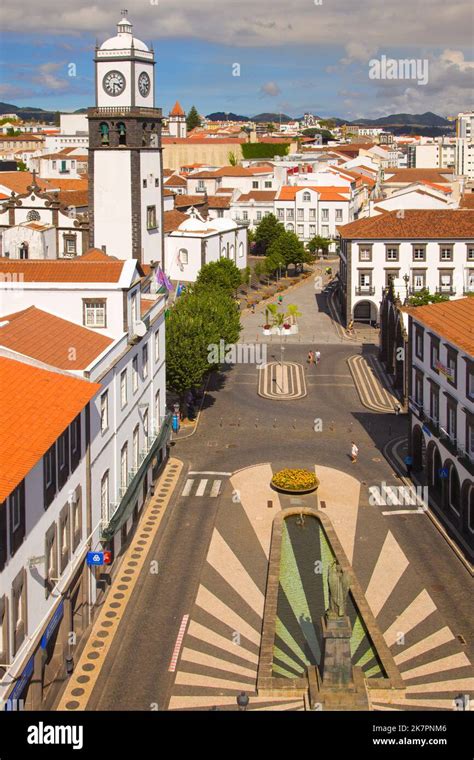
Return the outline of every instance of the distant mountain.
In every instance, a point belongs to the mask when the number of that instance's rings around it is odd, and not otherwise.
[[[293,118],[285,114],[275,113],[263,113],[255,115],[250,119],[253,121],[259,123],[273,123],[277,124],[282,123],[287,123],[294,120]]]
[[[250,121],[249,117],[235,114],[231,112],[215,112],[206,116],[206,119],[213,121],[228,121],[226,120],[241,122],[246,122]]]
[[[54,122],[55,118],[55,111],[46,111],[40,108],[34,107],[18,107],[12,104],[0,102],[0,118],[3,114],[14,113],[24,120],[40,120],[46,122]]]
[[[408,114],[404,113],[398,114],[393,114],[375,119],[360,119],[350,123],[357,124],[369,126],[411,126],[434,127],[444,127],[453,128],[453,123],[442,117],[431,112],[427,112],[423,114]]]

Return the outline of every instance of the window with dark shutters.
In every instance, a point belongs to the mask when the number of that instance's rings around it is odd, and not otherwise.
[[[10,515],[10,551],[12,557],[24,540],[26,530],[25,519],[25,485],[23,480],[21,483],[9,497]]]
[[[71,465],[71,474],[76,469],[80,461],[81,443],[81,416],[79,414],[71,425],[70,432],[70,443],[71,453],[70,457]]]
[[[58,438],[58,489],[60,490],[66,482],[69,476],[69,428]]]
[[[44,498],[44,509],[47,509],[55,497],[56,491],[56,445],[54,444],[46,453],[43,458],[43,476]]]

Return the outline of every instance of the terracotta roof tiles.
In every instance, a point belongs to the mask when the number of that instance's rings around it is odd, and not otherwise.
[[[419,210],[409,209],[404,211],[404,216],[400,217],[398,211],[394,210],[378,216],[361,219],[336,228],[343,239],[389,239],[393,240],[402,239],[474,239],[474,211],[470,210],[428,209]]]
[[[0,502],[4,500],[19,484],[100,389],[101,385],[53,371],[44,370],[28,364],[4,357],[0,357],[0,386],[2,390],[0,397]]]
[[[474,358],[474,298],[467,297],[460,299],[416,307],[406,307],[402,310],[409,314],[414,320],[418,321],[442,337],[448,342],[467,352],[470,356]]]
[[[58,259],[54,260],[24,260],[0,259],[0,275],[15,275],[21,278],[23,282],[118,282],[126,261],[113,260],[109,256],[107,261],[94,261],[83,260],[83,256],[69,260]]]
[[[84,369],[103,351],[112,344],[113,340],[99,333],[63,319],[32,306],[24,310],[10,315],[0,317],[0,323],[5,323],[0,328],[0,345],[55,367],[68,370]],[[73,346],[75,351],[70,352]]]

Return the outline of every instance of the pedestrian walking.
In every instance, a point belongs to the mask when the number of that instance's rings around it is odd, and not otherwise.
[[[321,354],[319,350],[316,350],[315,355],[315,364],[318,365],[320,361],[321,357]]]
[[[406,467],[406,471],[407,477],[411,477],[412,468],[413,464],[413,457],[409,455],[407,455],[404,460],[405,465]]]
[[[309,365],[310,366],[315,363],[315,361],[314,352],[310,350],[308,353],[307,360],[307,362]]]
[[[356,463],[357,462],[358,452],[359,450],[357,446],[354,441],[352,441],[351,452],[351,459],[352,463]]]
[[[255,303],[252,303],[251,306],[251,313],[254,314],[255,314]]]
[[[283,297],[284,296],[280,295],[278,297],[278,303],[281,305],[283,301]]]

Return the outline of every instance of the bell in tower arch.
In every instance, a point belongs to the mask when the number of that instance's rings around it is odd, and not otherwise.
[[[124,123],[123,122],[119,122],[117,126],[119,137],[119,145],[126,145],[126,127]]]
[[[100,125],[101,140],[101,144],[104,145],[109,145],[109,127],[107,123],[103,122]]]

